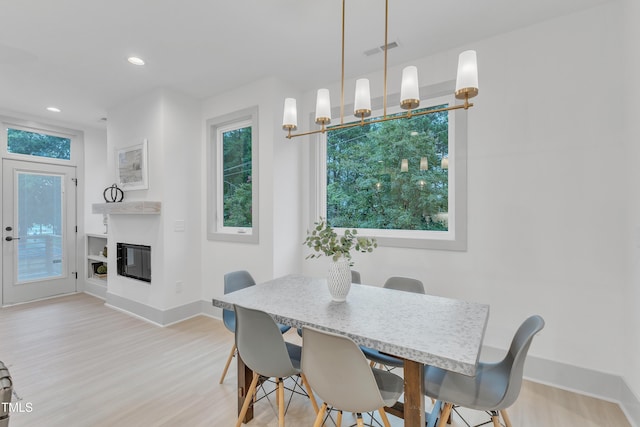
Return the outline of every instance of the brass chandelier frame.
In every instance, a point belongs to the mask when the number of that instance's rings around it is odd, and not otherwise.
[[[291,133],[297,129],[297,124],[283,124],[283,130],[287,131],[287,139],[332,131],[394,120],[407,119],[414,117],[462,109],[466,110],[475,105],[468,101],[478,94],[478,87],[464,87],[455,91],[455,99],[464,100],[464,103],[437,109],[415,112],[411,111],[418,107],[420,103],[420,99],[411,99],[401,100],[400,107],[408,112],[387,116],[387,84],[388,62],[388,24],[389,0],[385,0],[384,58],[383,97],[383,116],[372,120],[365,121],[371,114],[371,109],[359,109],[353,114],[361,120],[344,124],[345,51],[345,18],[346,0],[342,0],[342,24],[341,57],[341,86],[340,109],[340,124],[327,128],[331,118],[316,118],[316,123],[322,128],[305,132]]]

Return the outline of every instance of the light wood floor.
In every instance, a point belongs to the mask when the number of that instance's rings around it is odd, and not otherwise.
[[[10,427],[33,426],[59,427],[106,426],[234,426],[236,412],[236,370],[231,368],[224,385],[217,384],[233,338],[220,321],[202,316],[163,329],[106,307],[102,301],[87,295],[80,294],[0,309],[0,358],[10,370],[24,410],[29,402],[33,411],[11,414]],[[617,405],[526,381],[520,399],[509,411],[514,427],[630,427]],[[287,426],[312,426],[314,415],[308,400],[295,396],[286,417]],[[260,427],[277,425],[276,417],[265,400],[256,404],[256,417],[248,426]],[[480,420],[482,414],[466,410],[464,416]],[[402,426],[401,420],[390,416],[393,427]],[[463,427],[464,423],[456,416],[452,426]],[[292,340],[298,339],[295,332],[291,331],[285,335]],[[348,418],[344,425],[353,422]]]

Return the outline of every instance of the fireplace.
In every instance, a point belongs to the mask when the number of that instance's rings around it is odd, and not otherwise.
[[[149,246],[117,242],[117,273],[119,275],[150,283],[151,281],[151,247]]]

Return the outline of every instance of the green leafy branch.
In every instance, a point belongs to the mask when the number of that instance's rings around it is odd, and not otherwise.
[[[357,236],[357,229],[345,229],[344,234],[339,236],[323,217],[318,222],[314,223],[315,227],[311,231],[307,231],[307,236],[303,244],[311,248],[314,252],[308,255],[306,259],[322,257],[322,255],[329,256],[335,261],[339,260],[342,257],[350,261],[350,265],[353,265],[351,252],[352,248],[361,253],[371,253],[377,246],[376,238],[372,238]]]

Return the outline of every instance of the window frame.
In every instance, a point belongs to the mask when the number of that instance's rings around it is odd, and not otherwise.
[[[208,177],[207,200],[207,240],[246,243],[251,243],[255,244],[259,242],[259,214],[258,197],[259,193],[258,172],[258,107],[255,106],[207,120],[207,173]],[[223,203],[222,154],[222,145],[221,136],[225,131],[251,126],[252,180],[252,227],[225,227],[222,222]]]
[[[45,163],[63,165],[76,165],[82,154],[79,146],[82,142],[82,132],[76,131],[55,126],[43,125],[39,125],[32,122],[0,116],[0,122],[2,129],[0,133],[0,141],[2,158],[29,161],[39,163]],[[14,153],[10,152],[8,148],[8,135],[7,133],[9,128],[34,133],[38,133],[68,139],[70,140],[70,159],[64,159],[26,154]]]
[[[448,150],[449,168],[449,212],[448,231],[410,230],[358,229],[359,234],[375,237],[380,246],[394,247],[462,251],[467,250],[467,114],[465,110],[449,111],[449,146]],[[310,212],[314,215],[310,220],[310,225],[320,217],[326,218],[327,184],[326,174],[327,142],[327,134],[319,134],[316,139],[316,146],[311,155],[311,166],[315,171],[311,179],[311,190],[315,196],[311,202]],[[462,103],[454,97],[455,80],[443,83],[420,88],[420,93],[429,94],[427,99],[422,99],[420,109],[448,102],[450,106]],[[372,101],[372,117],[382,116],[382,101],[378,99]],[[388,105],[398,105],[398,94],[389,97]],[[388,115],[402,111],[399,107],[387,108]],[[351,122],[352,118],[345,118],[345,122]],[[346,112],[354,109],[345,107]],[[336,228],[340,233],[343,228]]]

